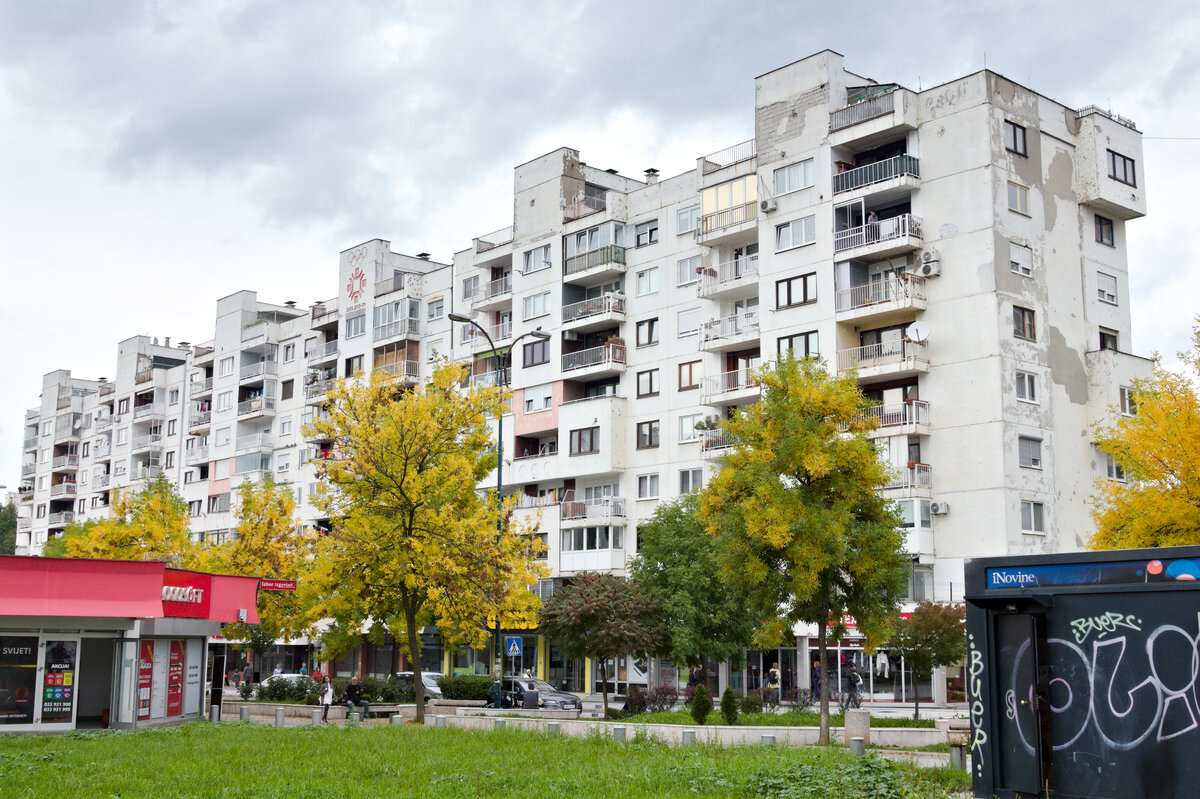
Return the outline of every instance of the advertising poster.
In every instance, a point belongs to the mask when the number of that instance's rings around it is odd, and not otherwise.
[[[38,637],[0,636],[0,724],[32,724],[37,672]]]
[[[167,693],[166,716],[178,716],[182,714],[183,700],[184,665],[184,642],[179,640],[170,641],[168,674],[167,683]]]
[[[75,676],[78,641],[49,640],[46,642],[41,719],[42,723],[70,723],[73,719],[73,710],[75,698]]]
[[[150,719],[150,709],[151,693],[153,685],[153,673],[154,641],[141,641],[138,669],[138,705],[137,716],[138,720]]]
[[[166,712],[167,684],[169,657],[169,641],[157,641],[154,649],[152,661],[153,667],[153,674],[150,695],[150,719],[156,719],[165,718]]]

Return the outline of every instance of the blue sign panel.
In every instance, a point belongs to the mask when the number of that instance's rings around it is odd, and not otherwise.
[[[1175,560],[1155,560],[1053,564],[987,568],[987,589],[993,589],[1079,585],[1112,585],[1200,580],[1200,559],[1179,559]]]
[[[522,653],[522,639],[519,637],[508,637],[506,640],[506,654],[510,657],[519,657]]]

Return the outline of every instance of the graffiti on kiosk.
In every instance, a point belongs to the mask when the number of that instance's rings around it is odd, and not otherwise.
[[[1075,619],[1070,622],[1074,635],[1076,643],[1083,643],[1093,632],[1099,637],[1115,632],[1120,628],[1125,628],[1135,631],[1140,631],[1142,620],[1131,614],[1126,614],[1111,611],[1097,615],[1084,617]]]
[[[983,683],[984,662],[983,653],[976,647],[973,635],[968,635],[968,647],[969,657],[968,666],[969,688],[971,698],[970,713],[972,736],[970,749],[977,771],[982,772],[984,756],[984,747],[987,742],[987,735],[984,729],[984,704],[981,696]]]

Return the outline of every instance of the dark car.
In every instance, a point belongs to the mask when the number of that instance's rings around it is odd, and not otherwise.
[[[524,706],[524,695],[526,691],[536,691],[538,695],[538,708],[549,710],[582,710],[582,701],[578,696],[556,689],[549,683],[539,679],[524,678],[506,679],[503,684],[505,696],[511,699],[514,707],[520,708]]]

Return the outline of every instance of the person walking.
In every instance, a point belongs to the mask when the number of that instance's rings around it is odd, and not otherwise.
[[[843,714],[849,709],[852,704],[857,708],[860,704],[858,697],[859,687],[862,681],[853,662],[850,662],[847,669],[843,672],[842,679],[842,686],[843,694],[841,703]]]
[[[364,696],[364,689],[359,683],[357,675],[354,675],[345,690],[344,696],[348,711],[351,712],[357,707],[361,707],[361,719],[365,721],[369,714],[370,707],[369,702]]]
[[[777,703],[781,701],[780,692],[780,673],[777,662],[773,662],[768,674],[768,679],[767,683],[768,687],[772,692]]]
[[[328,676],[324,676],[318,691],[319,701],[323,708],[322,715],[322,722],[327,724],[328,718],[328,712],[333,700],[334,690],[332,685]]]
[[[810,680],[811,695],[814,703],[820,701],[821,693],[821,670],[819,661],[814,659],[812,665]]]
[[[272,676],[276,676],[282,674],[282,669],[280,664],[277,664],[273,671]]]
[[[251,685],[253,678],[253,673],[252,664],[248,661],[244,667],[243,676],[243,682],[247,685]]]

